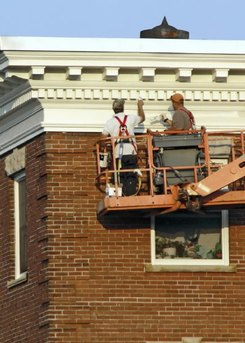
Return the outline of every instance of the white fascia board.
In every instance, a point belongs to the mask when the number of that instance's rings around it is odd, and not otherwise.
[[[43,109],[44,117],[42,124],[44,131],[49,132],[101,132],[107,119],[112,118],[112,112],[107,110],[100,109],[100,110],[85,108],[49,108],[51,107]],[[144,132],[144,128],[142,125],[140,130],[138,127],[138,132]]]
[[[26,52],[19,50],[21,51],[4,51],[5,58],[0,60],[0,69],[3,70],[9,67],[25,66],[23,67],[42,68],[51,66],[58,67],[76,68],[80,70],[79,75],[81,75],[83,67],[104,68],[102,73],[106,74],[106,68],[113,70],[114,73],[121,68],[154,68],[173,69],[180,68],[203,69],[245,69],[244,58],[245,54],[243,55],[201,54],[197,54],[155,53],[118,53],[114,52],[107,53],[97,52],[70,52],[69,54],[65,52],[54,52],[34,51]]]
[[[245,54],[245,40],[192,40],[170,39],[159,39],[119,38],[93,38],[41,37],[0,37],[0,50],[5,51],[71,51],[102,52],[127,52],[170,53],[212,54]]]
[[[12,114],[12,119],[8,120],[3,120],[7,118],[2,118],[1,122],[0,147],[0,155],[1,155],[17,147],[21,144],[26,142],[43,132],[91,132],[98,133],[102,132],[105,122],[113,115],[108,109],[80,108],[76,107],[65,108],[51,107],[44,103],[43,106],[37,106],[36,110],[31,112],[27,108],[23,108],[22,110]],[[240,130],[245,127],[245,111],[240,113],[231,108],[225,112],[224,111],[210,108],[209,110],[197,109],[194,111],[196,118],[198,128],[202,125],[206,126],[208,131],[223,131]],[[154,110],[150,109],[151,116],[147,115],[146,121],[137,128],[134,132],[143,133],[149,127],[154,130],[163,130],[164,128],[161,122],[152,123],[152,118],[159,114],[159,109]],[[136,112],[132,110],[129,112],[133,114]]]

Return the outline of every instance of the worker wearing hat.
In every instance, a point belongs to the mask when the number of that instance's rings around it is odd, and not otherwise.
[[[145,115],[143,107],[144,103],[142,99],[138,99],[137,104],[138,114],[132,114],[126,115],[124,112],[125,99],[115,99],[113,102],[112,107],[114,114],[105,124],[102,134],[102,137],[108,137],[106,136],[116,137],[120,135],[120,127],[123,127],[120,124],[124,122],[124,124],[127,129],[128,135],[134,135],[134,128],[145,120]],[[129,143],[125,139],[123,146],[123,155],[132,155],[137,154],[136,144],[135,144]],[[115,155],[117,159],[120,153],[119,152],[120,149],[117,143],[115,150]],[[132,140],[135,143],[135,139]]]
[[[174,93],[170,98],[174,111],[175,111],[173,116],[171,120],[166,117],[166,115],[162,115],[162,120],[170,127],[167,129],[177,131],[194,129],[194,118],[191,112],[184,107],[184,99],[183,95],[179,93]]]

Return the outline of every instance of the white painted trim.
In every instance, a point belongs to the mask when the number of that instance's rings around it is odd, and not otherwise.
[[[19,182],[23,180],[25,177],[25,172],[23,171],[16,175],[14,179],[14,208],[15,228],[15,276],[15,280],[21,279],[24,275],[26,273],[20,273],[20,236],[19,209]]]
[[[24,273],[21,273],[19,277],[14,279],[15,280],[11,280],[7,282],[7,287],[10,288],[14,287],[22,283],[27,281],[28,275],[28,273],[26,272],[22,272]]]
[[[227,210],[222,210],[221,217],[222,216],[221,221],[222,219],[222,247],[223,265],[229,266],[229,211]]]
[[[25,51],[79,51],[102,52],[151,52],[170,53],[219,54],[245,54],[245,40],[196,40],[156,39],[123,38],[99,38],[51,37],[23,37],[19,36],[13,37],[2,36],[0,39],[0,50]]]
[[[137,100],[140,96],[144,100],[146,119],[144,124],[137,128],[136,133],[144,132],[149,127],[153,130],[164,130],[163,124],[159,122],[152,123],[152,118],[167,110],[170,104],[169,99],[173,92],[179,92],[184,95],[186,107],[192,111],[196,118],[197,129],[204,125],[210,131],[240,130],[245,128],[245,112],[243,108],[245,103],[244,72],[245,41],[203,41],[181,40],[136,39],[64,38],[52,37],[0,37],[2,52],[0,58],[0,68],[9,78],[0,83],[0,156],[44,132],[101,132],[105,122],[112,114],[111,106],[113,99],[122,97],[126,100],[125,112],[135,114]]]

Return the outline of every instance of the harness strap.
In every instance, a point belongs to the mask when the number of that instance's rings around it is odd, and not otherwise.
[[[195,119],[191,111],[190,111],[183,107],[180,107],[178,110],[185,112],[189,117],[190,122],[191,126],[191,128],[194,128],[195,126]]]
[[[122,130],[121,129],[123,126],[125,129],[125,131],[124,131],[126,134],[126,136],[130,136],[129,135],[126,124],[127,119],[127,115],[125,115],[123,120],[122,122],[118,116],[115,116],[115,117],[118,121],[120,125],[119,128],[119,132],[118,136],[122,136],[123,134]]]
[[[127,134],[124,136],[129,136],[129,134],[126,123],[127,119],[127,117],[129,116],[125,115],[123,120],[122,122],[118,116],[114,116],[114,118],[116,118],[120,125],[119,128],[119,132],[118,136],[123,136],[123,133]],[[137,147],[133,139],[131,138],[130,137],[129,141],[133,146],[135,150],[136,153],[137,151]],[[117,144],[120,142],[120,144],[121,144],[125,142],[124,140],[119,140],[119,142],[117,141],[114,143]],[[124,131],[122,132],[121,128],[124,127]]]

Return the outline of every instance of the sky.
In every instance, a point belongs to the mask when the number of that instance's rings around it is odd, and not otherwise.
[[[189,39],[212,40],[245,40],[245,26],[244,22],[245,12],[245,0],[1,0],[0,36],[77,37],[118,38],[139,38],[140,31],[160,25],[165,15],[169,25],[189,32]]]

